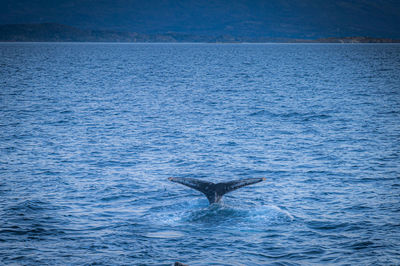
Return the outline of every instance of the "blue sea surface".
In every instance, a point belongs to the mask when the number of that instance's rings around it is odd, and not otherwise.
[[[313,264],[400,265],[400,44],[105,44],[77,43],[1,43],[0,48],[0,265],[170,265],[177,261],[191,265],[308,265]],[[266,181],[225,194],[222,203],[209,206],[206,197],[197,191],[168,181],[167,177],[188,177],[215,182],[266,176]]]

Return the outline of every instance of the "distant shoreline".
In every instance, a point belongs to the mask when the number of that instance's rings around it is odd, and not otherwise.
[[[103,30],[88,30],[55,23],[42,23],[40,24],[6,24],[0,25],[0,42],[38,42],[45,43],[43,42],[88,43],[223,43],[231,44],[238,43],[299,43],[348,43],[352,44],[357,43],[400,43],[400,39],[380,38],[362,36],[340,37],[332,37],[311,39],[295,38],[265,37],[241,37],[228,35],[210,36],[204,36],[181,33],[170,32],[158,34],[145,34],[133,32],[122,32]]]
[[[350,45],[363,44],[363,45],[374,44],[400,44],[400,41],[386,42],[321,42],[317,41],[297,42],[154,42],[150,41],[146,42],[130,42],[108,41],[6,41],[0,40],[0,44],[14,44],[12,43],[19,44],[111,44],[127,44],[125,45],[135,44],[139,45],[152,44],[156,45],[169,44],[183,45],[188,44],[202,44],[206,45],[210,44],[219,45],[242,45],[247,44],[251,45],[276,44],[294,44],[292,45],[301,44],[316,44],[314,45],[323,44]]]

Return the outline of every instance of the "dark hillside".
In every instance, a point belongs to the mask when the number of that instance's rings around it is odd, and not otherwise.
[[[259,37],[311,39],[347,36],[372,36],[380,38],[400,38],[400,1],[394,0],[377,1],[373,0],[240,0],[233,1],[229,0],[202,1],[194,0],[116,0],[112,1],[74,0],[67,1],[27,0],[2,0],[0,4],[0,24],[35,23],[53,22],[90,30],[109,30],[119,32],[136,32],[142,34],[163,34],[170,32],[202,36],[212,36],[229,35],[235,37],[259,38]]]

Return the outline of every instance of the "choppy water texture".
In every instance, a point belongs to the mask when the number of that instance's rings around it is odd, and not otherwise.
[[[170,265],[177,260],[190,265],[341,264],[400,264],[400,45],[362,45],[270,44],[266,45],[164,44],[4,44],[0,45],[0,259],[3,264],[38,264]],[[190,177],[217,182],[253,177],[266,177],[267,181],[226,194],[221,205],[209,206],[206,198],[198,192],[168,181],[169,176]]]

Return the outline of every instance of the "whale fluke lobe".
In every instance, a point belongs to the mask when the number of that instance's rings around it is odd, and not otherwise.
[[[250,185],[261,182],[267,179],[263,178],[251,178],[219,183],[215,184],[215,183],[199,180],[193,178],[171,177],[170,176],[169,180],[173,182],[179,183],[199,191],[203,193],[207,198],[209,200],[210,204],[215,203],[220,201],[223,195],[229,192],[233,191],[242,187]]]

